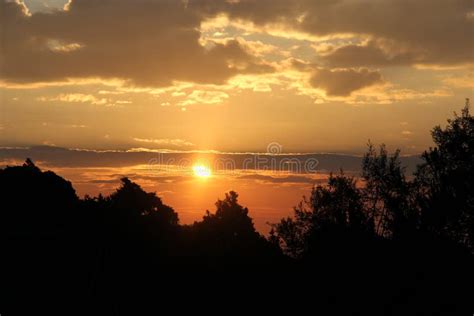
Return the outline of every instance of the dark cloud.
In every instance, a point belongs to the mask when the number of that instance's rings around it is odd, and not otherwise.
[[[399,47],[393,47],[397,45],[383,45],[384,41],[371,41],[364,45],[347,45],[336,49],[329,54],[323,57],[323,60],[331,66],[342,67],[351,67],[374,66],[378,67],[404,65],[416,63],[421,63],[423,60],[423,52],[418,52],[418,54],[412,51],[404,50]]]
[[[324,90],[328,96],[349,96],[352,92],[371,86],[384,83],[384,80],[382,76],[378,71],[370,70],[366,68],[334,68],[334,69],[319,67],[314,63],[307,63],[295,59],[291,61],[291,66],[296,70],[303,72],[307,72],[311,73],[309,80],[310,85],[315,88],[319,88]]]
[[[103,184],[116,184],[120,183],[120,179],[92,179],[94,180],[83,181],[83,183]]]
[[[367,69],[343,69],[331,70],[322,68],[314,71],[310,79],[310,83],[313,87],[325,90],[326,94],[332,96],[348,96],[355,91],[367,87],[383,83],[383,79],[380,73],[376,71],[371,71]]]
[[[140,165],[149,165],[146,172],[151,172],[151,177],[162,176],[158,173],[163,171],[163,166],[174,166],[178,164],[182,166],[191,166],[195,153],[179,152],[167,153],[145,152],[106,151],[78,150],[46,146],[37,146],[29,148],[0,148],[0,165],[5,165],[12,161],[23,161],[28,157],[47,166],[54,167],[74,167],[105,168],[126,167]],[[300,165],[304,166],[307,160],[318,160],[318,172],[325,173],[342,169],[346,172],[359,172],[362,161],[358,156],[325,153],[317,154],[290,154],[270,157],[266,155],[234,153],[236,154],[213,153],[206,157],[213,162],[209,164],[219,171],[246,170],[262,170],[267,171],[272,170],[296,173],[305,171],[292,168],[271,169],[290,161],[300,161]],[[401,158],[404,166],[408,167],[409,171],[413,171],[416,165],[420,163],[419,157],[415,156]],[[223,162],[232,162],[234,168],[222,169],[218,167]],[[133,177],[137,174],[131,173],[129,174],[113,174],[112,177],[118,177],[126,176]],[[248,161],[256,161],[249,165]],[[187,162],[182,164],[179,162]]]
[[[131,179],[135,181],[140,180],[151,181],[157,183],[175,183],[188,181],[192,177],[178,176],[158,176],[160,175],[153,176],[143,175],[134,173],[132,174],[115,174],[111,175],[106,178],[102,179],[97,179],[86,181],[90,183],[103,184],[112,184],[119,183],[121,178],[126,177]]]
[[[118,78],[140,86],[166,86],[177,80],[221,84],[236,74],[271,72],[273,68],[253,56],[237,41],[209,43],[204,46],[200,43],[200,24],[206,19],[225,13],[230,19],[252,21],[256,26],[277,25],[281,28],[320,36],[340,34],[352,34],[370,39],[367,43],[359,45],[347,44],[321,57],[325,67],[342,68],[421,64],[454,65],[474,62],[474,1],[468,0],[335,0],[312,1],[308,0],[242,0],[238,1],[216,0],[100,0],[71,0],[67,10],[53,10],[28,14],[26,6],[11,0],[0,0],[1,23],[0,80],[13,83],[60,81],[70,78]],[[364,84],[379,81],[375,74],[360,74],[350,71],[343,74],[362,78]],[[357,88],[332,88],[334,84],[326,83],[327,91],[335,95],[346,95]],[[330,77],[343,76],[341,72],[328,73]],[[315,81],[320,85],[321,78],[316,74]]]
[[[272,183],[306,183],[313,184],[317,183],[324,182],[327,180],[325,179],[314,179],[310,177],[293,175],[282,177],[274,177],[266,175],[256,174],[249,174],[251,175],[247,175],[239,176],[238,179],[252,180],[263,181],[261,182]]]
[[[250,21],[258,25],[278,24],[290,29],[316,35],[353,34],[365,36],[376,40],[373,44],[359,49],[354,59],[354,65],[370,64],[369,55],[375,56],[378,64],[386,62],[409,64],[415,63],[448,65],[474,62],[474,0],[383,0],[325,0],[321,1],[303,0],[288,1],[284,0],[243,0],[237,1],[215,0],[190,0],[191,4],[206,14],[224,13],[233,19],[240,19]],[[396,56],[386,56],[376,49],[384,50],[388,41],[394,51]],[[347,49],[352,52],[357,48],[351,45]],[[397,57],[399,48],[403,51]],[[349,51],[339,51],[339,55]],[[350,61],[344,58],[344,64]]]
[[[189,0],[187,5],[206,17],[212,17],[218,14],[225,13],[232,19],[237,20],[248,20],[253,22],[258,25],[264,25],[270,23],[274,23],[278,22],[290,24],[296,22],[296,18],[305,10],[305,1],[271,0],[243,0],[239,1],[217,0]]]
[[[12,1],[0,0],[0,9],[2,13],[1,34],[2,41],[0,78],[7,82],[24,83],[50,81],[59,81],[69,78],[86,78],[93,77],[122,79],[141,86],[162,86],[171,84],[175,80],[189,81],[203,83],[224,83],[229,77],[241,73],[255,73],[272,71],[271,67],[260,62],[252,56],[236,41],[229,41],[225,43],[212,43],[206,47],[199,43],[201,17],[186,6],[185,2],[172,0],[140,0],[136,1],[120,0],[76,0],[70,2],[66,11],[60,10],[44,13],[40,12],[28,15],[24,6]]]

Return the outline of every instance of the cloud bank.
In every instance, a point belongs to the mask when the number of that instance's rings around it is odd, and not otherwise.
[[[223,85],[231,78],[244,74],[262,74],[275,72],[277,68],[264,54],[278,54],[277,46],[230,36],[224,40],[203,37],[202,25],[210,20],[223,16],[233,23],[248,23],[256,33],[276,30],[282,37],[286,33],[308,38],[315,43],[314,67],[300,70],[309,73],[309,86],[325,91],[327,96],[347,97],[357,90],[383,83],[380,68],[397,66],[458,67],[474,64],[474,2],[469,0],[338,0],[334,1],[286,0],[95,0],[72,0],[62,9],[30,12],[22,1],[0,0],[0,9],[2,13],[1,34],[2,41],[0,65],[0,79],[4,86],[13,86],[84,79],[117,80],[122,84],[143,87],[165,87],[177,82]],[[214,95],[199,93],[190,102],[217,103],[227,98],[224,94]],[[318,41],[323,39],[327,41],[318,48]]]
[[[64,10],[30,13],[25,5],[20,2],[0,0],[2,19],[1,80],[11,83],[29,83],[67,80],[69,78],[87,78],[122,79],[134,85],[145,86],[166,86],[177,80],[204,83],[223,83],[232,76],[243,73],[258,73],[271,71],[272,68],[248,53],[236,40],[204,46],[199,43],[201,17],[181,1],[167,0],[158,1],[148,0],[129,1],[125,0],[84,0],[70,1]]]

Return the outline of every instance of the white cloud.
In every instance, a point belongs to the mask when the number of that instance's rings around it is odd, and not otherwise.
[[[192,105],[197,104],[218,104],[223,102],[230,97],[228,94],[222,91],[199,90],[195,90],[185,98],[187,99],[180,102],[179,105],[184,106]]]
[[[147,143],[152,144],[169,146],[169,145],[177,147],[191,147],[195,146],[194,144],[188,141],[181,139],[159,139],[139,138],[133,138],[134,141],[143,143]]]
[[[58,96],[52,97],[40,97],[36,100],[44,102],[49,101],[56,101],[74,103],[88,103],[96,105],[104,105],[108,104],[109,100],[106,98],[98,98],[93,95],[89,94],[76,93],[72,93],[70,94],[59,94]]]

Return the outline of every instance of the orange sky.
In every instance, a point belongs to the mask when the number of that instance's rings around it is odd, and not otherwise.
[[[117,169],[103,168],[88,169],[76,168],[53,168],[58,174],[70,180],[80,196],[87,194],[95,196],[99,193],[108,194],[114,191],[119,185],[119,178],[110,177],[110,174],[137,172],[137,176],[130,177],[138,183],[147,191],[157,192],[165,204],[172,206],[178,212],[181,224],[189,224],[201,220],[207,209],[211,212],[215,211],[214,203],[219,199],[223,199],[226,192],[233,190],[238,192],[240,204],[249,207],[249,215],[253,218],[256,228],[262,233],[267,234],[270,229],[269,223],[276,223],[282,218],[292,215],[294,207],[301,201],[303,196],[309,196],[313,184],[326,178],[325,174],[313,175],[314,181],[309,180],[305,182],[294,182],[274,181],[279,178],[286,179],[288,174],[279,174],[270,173],[267,178],[259,179],[239,178],[241,174],[214,174],[210,177],[205,179],[189,174],[179,179],[160,181],[160,177],[145,179],[139,177],[143,170],[139,166],[128,168]],[[171,174],[161,174],[162,178]],[[96,182],[91,182],[92,178]]]
[[[316,2],[303,0],[182,1],[170,0],[71,0],[36,0],[22,1],[2,0],[0,85],[0,146],[54,145],[69,148],[108,149],[144,148],[185,150],[264,151],[268,143],[276,141],[292,152],[362,152],[368,139],[402,149],[404,153],[419,153],[431,144],[429,130],[461,108],[466,97],[472,97],[474,78],[473,65],[474,3],[467,0],[386,0],[349,0]]]
[[[277,223],[280,219],[293,215],[293,208],[302,200],[304,196],[309,197],[313,186],[325,182],[328,176],[327,172],[323,170],[306,173],[296,173],[288,171],[247,169],[216,170],[209,164],[202,164],[203,160],[191,156],[189,160],[189,166],[164,165],[129,165],[121,167],[74,167],[54,166],[47,162],[35,161],[42,170],[51,170],[71,182],[79,197],[89,196],[108,195],[115,191],[120,185],[120,178],[127,176],[148,192],[156,192],[165,204],[169,205],[178,213],[181,224],[191,224],[202,219],[207,210],[214,212],[216,199],[223,199],[226,192],[235,191],[239,194],[239,202],[249,208],[249,215],[253,219],[256,229],[263,234],[268,234],[270,227],[269,223]],[[8,160],[2,159],[0,166],[21,164],[22,160]],[[205,169],[204,173],[193,170],[196,166]]]

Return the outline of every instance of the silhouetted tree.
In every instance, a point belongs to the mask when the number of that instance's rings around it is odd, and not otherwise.
[[[164,239],[168,238],[170,231],[177,229],[179,221],[178,214],[170,207],[164,204],[155,192],[146,192],[137,184],[125,177],[121,179],[121,185],[116,191],[106,198],[101,197],[87,200],[85,205],[90,208],[95,208],[100,213],[96,215],[103,221],[104,228],[111,236],[138,239],[149,239],[158,238],[160,242],[158,246],[169,248]]]
[[[396,239],[408,235],[416,229],[417,225],[417,215],[413,206],[410,190],[411,184],[406,180],[404,167],[401,166],[400,155],[399,149],[391,156],[388,155],[385,145],[381,145],[378,155],[371,143],[369,143],[367,153],[364,155],[362,165],[362,177],[364,184],[363,194],[365,207],[376,225],[376,232],[380,235]]]
[[[221,256],[225,256],[233,258],[244,257],[257,257],[267,255],[272,247],[268,241],[256,231],[252,220],[248,215],[248,208],[241,206],[238,202],[238,193],[231,191],[225,195],[225,199],[216,201],[216,212],[213,214],[207,211],[201,222],[195,222],[190,229],[192,232],[192,238],[196,241],[193,244],[200,255]]]
[[[227,192],[224,200],[219,200],[215,203],[216,207],[216,211],[213,215],[208,211],[203,218],[202,225],[207,226],[212,229],[216,229],[217,232],[223,236],[224,234],[231,239],[251,236],[252,237],[258,235],[254,227],[252,220],[248,215],[248,208],[241,206],[238,202],[238,194],[231,190],[228,194]]]
[[[137,216],[149,216],[154,218],[154,220],[170,225],[178,225],[178,215],[173,209],[163,204],[160,198],[156,194],[155,192],[146,192],[137,184],[125,177],[121,179],[122,185],[117,191],[110,195],[109,199],[112,207],[118,209],[122,209],[127,210],[133,213]]]
[[[73,219],[78,202],[78,198],[70,182],[63,179],[50,171],[43,172],[28,158],[22,166],[9,167],[0,170],[0,190],[1,194],[0,229],[2,234],[36,238],[43,236],[55,237],[67,232],[65,228]]]
[[[446,237],[472,248],[474,247],[474,118],[469,111],[468,100],[460,116],[455,113],[455,118],[448,121],[448,126],[443,130],[439,125],[432,130],[433,140],[436,146],[423,153],[422,157],[424,161],[418,168],[415,181],[418,189],[418,201],[422,216],[422,223],[423,229],[441,236]]]
[[[323,240],[332,246],[342,240],[354,240],[362,236],[367,237],[373,233],[373,225],[371,219],[365,211],[360,190],[356,187],[356,181],[351,177],[347,177],[341,171],[340,175],[330,175],[326,186],[319,185],[314,188],[309,201],[304,199],[294,211],[294,218],[286,218],[274,227],[284,250],[288,254],[297,258],[312,255]]]

